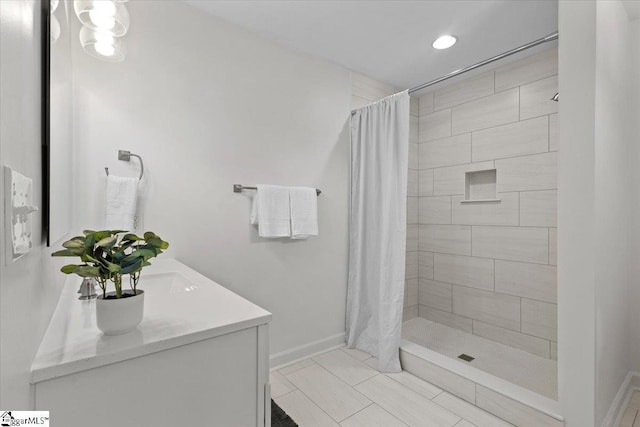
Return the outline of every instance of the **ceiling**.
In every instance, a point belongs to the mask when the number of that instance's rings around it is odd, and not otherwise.
[[[508,0],[390,1],[241,1],[185,0],[193,6],[299,51],[325,59],[400,88],[410,88],[544,36],[557,30],[557,0]],[[458,36],[458,43],[448,50],[437,51],[430,46],[434,39],[445,33]]]

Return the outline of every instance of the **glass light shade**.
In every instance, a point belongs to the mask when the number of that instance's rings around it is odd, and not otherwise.
[[[130,17],[127,9],[123,1],[103,0],[74,0],[74,11],[81,22],[90,29],[99,32],[108,32],[117,37],[125,35],[129,28],[130,22]]]
[[[59,39],[61,32],[61,27],[59,22],[56,16],[52,15],[50,19],[50,43],[53,44]]]
[[[50,0],[50,13],[52,13],[53,14],[56,10],[59,4],[59,0]]]
[[[94,31],[86,25],[83,25],[79,35],[80,42],[85,52],[92,56],[105,61],[114,62],[122,62],[125,58],[126,54],[122,40],[107,32],[102,32]]]

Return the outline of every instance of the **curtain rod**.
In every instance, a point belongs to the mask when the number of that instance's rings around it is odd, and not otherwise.
[[[411,94],[446,80],[483,66],[491,63],[544,43],[558,39],[559,35],[557,31],[544,37],[521,46],[505,52],[467,67],[453,71],[443,76],[420,85],[409,89],[407,93]]]

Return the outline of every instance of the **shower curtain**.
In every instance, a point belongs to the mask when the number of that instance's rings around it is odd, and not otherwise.
[[[382,372],[397,372],[401,370],[399,358],[404,294],[407,184],[409,135],[409,94],[405,91],[356,110],[351,116],[351,188],[348,289],[347,294],[347,344],[349,348],[357,348],[378,358],[378,369]]]

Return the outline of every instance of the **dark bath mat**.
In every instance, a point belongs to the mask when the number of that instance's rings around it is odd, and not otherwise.
[[[298,424],[291,419],[272,399],[271,402],[271,427],[298,427]]]

